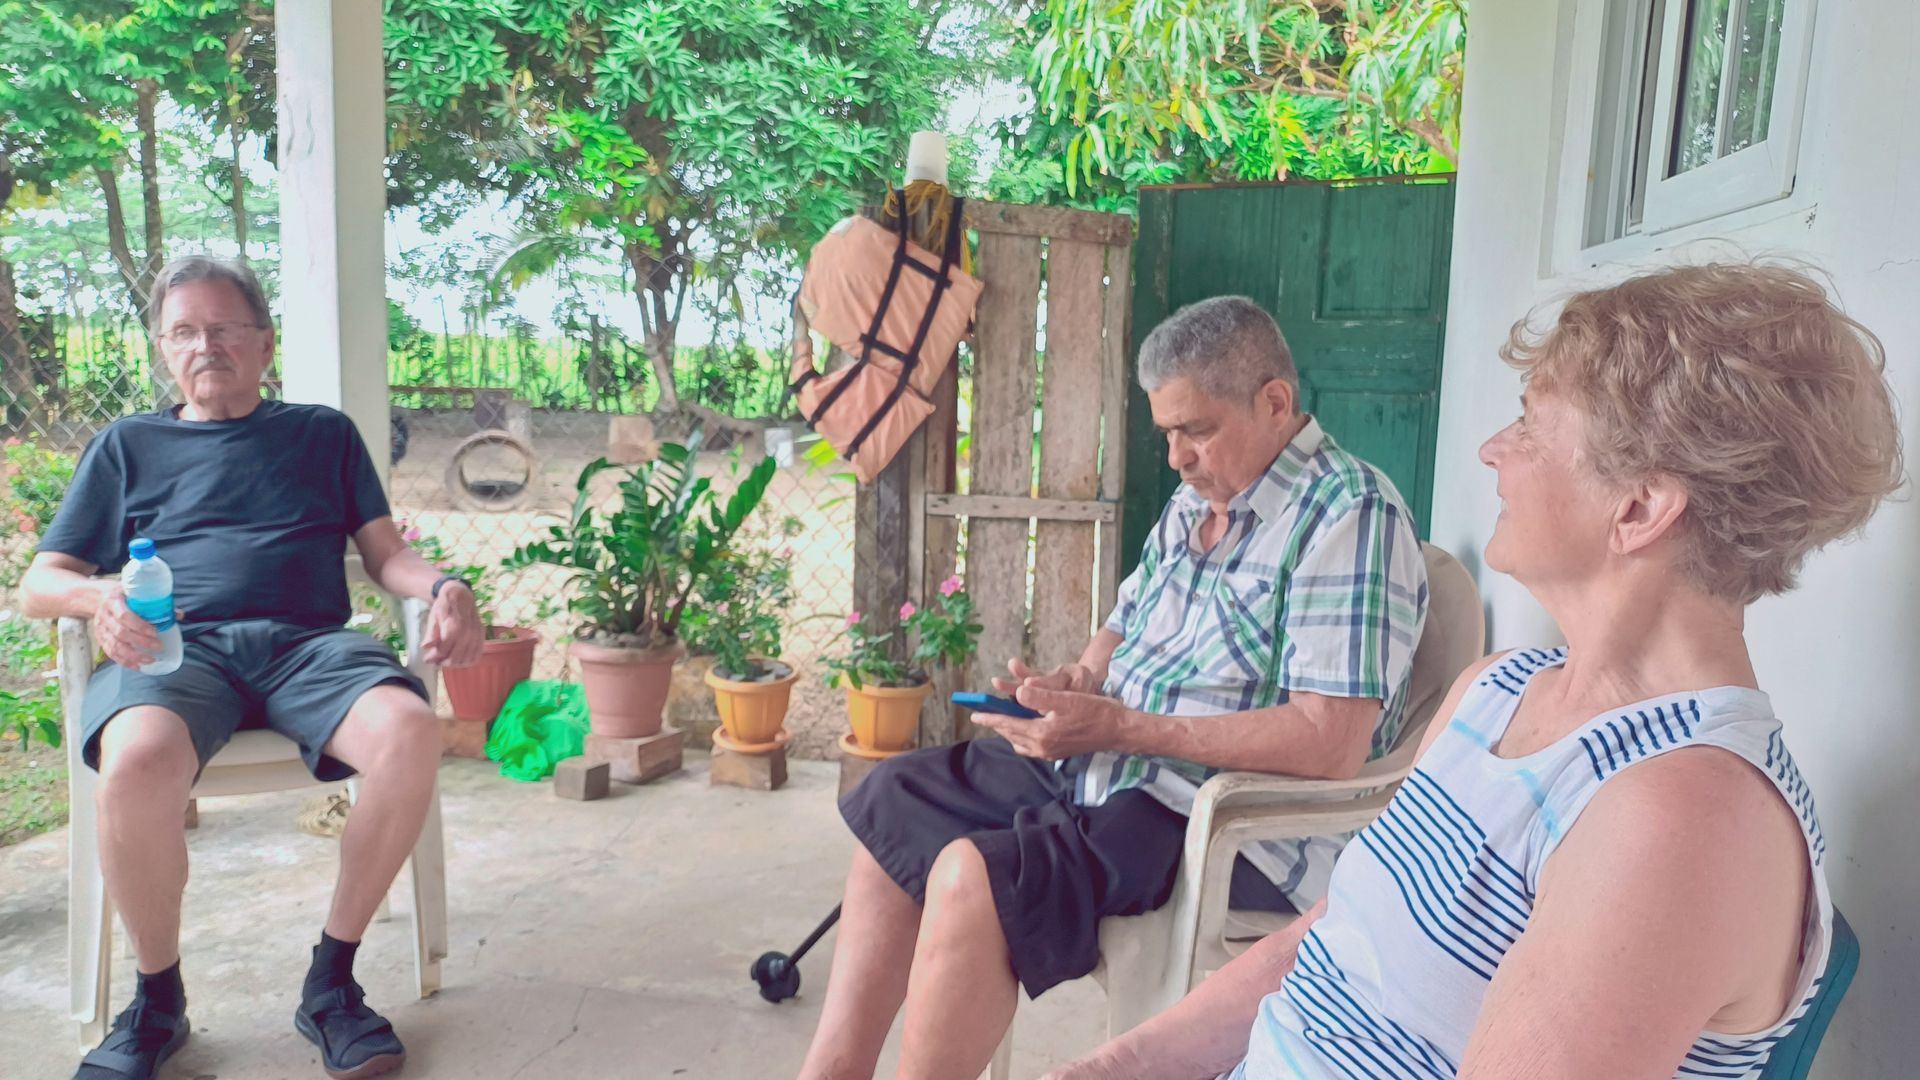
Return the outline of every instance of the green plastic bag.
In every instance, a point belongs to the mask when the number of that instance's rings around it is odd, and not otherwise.
[[[558,762],[582,754],[589,723],[583,688],[579,684],[554,681],[525,681],[514,688],[494,722],[485,750],[487,758],[501,763],[501,775],[528,782],[538,782],[552,775]]]

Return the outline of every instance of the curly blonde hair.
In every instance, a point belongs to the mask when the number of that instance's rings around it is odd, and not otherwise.
[[[1796,266],[1772,263],[1685,265],[1573,296],[1543,334],[1517,322],[1500,354],[1536,389],[1563,396],[1585,413],[1588,431],[1583,457],[1603,482],[1631,482],[1662,475],[1679,480],[1688,492],[1681,571],[1707,594],[1743,603],[1791,589],[1807,554],[1862,528],[1881,502],[1903,483],[1901,438],[1879,338],[1835,306],[1819,282]]]

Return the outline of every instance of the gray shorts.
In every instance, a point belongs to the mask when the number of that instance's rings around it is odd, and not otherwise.
[[[165,676],[148,676],[107,661],[95,670],[87,689],[82,716],[83,758],[88,766],[98,769],[100,734],[111,719],[132,706],[160,706],[184,718],[202,768],[239,730],[264,727],[298,742],[308,770],[323,783],[351,777],[353,770],[322,751],[358,699],[374,687],[390,683],[409,687],[425,701],[429,697],[421,681],[401,665],[386,644],[366,634],[343,628],[310,628],[267,620],[241,620],[187,628],[182,667]]]

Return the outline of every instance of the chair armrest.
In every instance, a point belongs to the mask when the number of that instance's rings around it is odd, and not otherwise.
[[[82,712],[82,699],[95,665],[96,646],[88,619],[70,616],[57,619],[57,668],[65,725],[65,735],[73,761],[77,762],[79,734]]]
[[[1355,776],[1343,779],[1313,778],[1245,771],[1230,771],[1217,774],[1204,783],[1195,797],[1195,815],[1199,814],[1203,805],[1217,809],[1227,805],[1268,804],[1292,804],[1349,795],[1359,795],[1395,786],[1409,774],[1413,766],[1418,739],[1403,739],[1401,745],[1386,755],[1367,762]]]
[[[425,638],[431,603],[411,597],[401,598],[388,591],[370,575],[360,554],[350,552],[345,557],[346,578],[350,586],[362,586],[376,590],[386,599],[388,610],[397,612],[409,669],[426,686],[430,705],[437,700],[438,668],[421,660],[420,644]]]

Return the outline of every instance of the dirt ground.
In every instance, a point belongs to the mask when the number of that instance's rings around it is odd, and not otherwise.
[[[775,473],[761,510],[770,525],[791,515],[801,527],[794,539],[772,541],[792,549],[796,600],[790,615],[783,658],[800,669],[787,722],[791,757],[837,758],[837,740],[847,729],[843,692],[826,687],[818,657],[833,647],[853,599],[854,502],[852,481],[840,477],[845,465],[815,468],[798,460]],[[570,511],[579,470],[606,452],[608,417],[590,414],[534,414],[532,442],[539,466],[535,487],[523,507],[503,513],[457,508],[445,482],[448,465],[459,445],[477,430],[467,414],[410,415],[408,452],[391,474],[394,511],[430,535],[439,537],[457,558],[474,563],[498,563],[519,545],[539,538]],[[501,578],[501,618],[514,625],[533,625],[543,637],[535,665],[535,678],[568,678],[564,641],[574,622],[564,611],[540,621],[533,617],[544,601],[553,606],[564,594],[558,569],[538,568]],[[672,721],[692,728],[698,744],[715,723],[709,690],[699,682],[700,665],[683,665],[670,709]],[[699,465],[726,492],[730,453],[702,452]],[[518,463],[503,456],[477,467],[483,476]],[[743,468],[762,455],[758,447],[742,448]]]

